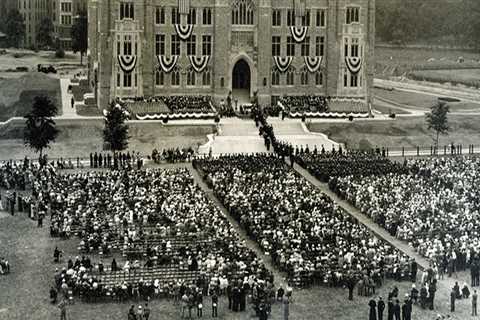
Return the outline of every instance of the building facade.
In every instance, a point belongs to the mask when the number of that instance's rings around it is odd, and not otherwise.
[[[24,19],[26,33],[25,31],[25,36],[23,42],[24,47],[28,48],[37,47],[37,42],[38,28],[40,23],[44,18],[48,17],[52,18],[53,6],[53,0],[16,0],[16,7]]]
[[[65,49],[70,49],[72,40],[71,37],[71,29],[76,17],[81,13],[87,13],[87,6],[88,0],[53,0],[53,15],[52,19],[54,23],[55,29],[55,36],[61,47]]]
[[[256,93],[261,104],[266,104],[283,95],[320,95],[364,99],[368,104],[371,99],[370,89],[373,85],[375,28],[375,0],[107,0],[89,0],[89,66],[90,82],[96,95],[98,106],[103,109],[112,99],[119,97],[143,97],[167,95],[211,95],[218,101],[229,94],[243,91],[250,99]]]

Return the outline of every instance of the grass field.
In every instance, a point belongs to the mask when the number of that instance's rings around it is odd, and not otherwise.
[[[170,124],[165,126],[160,122],[136,123],[131,123],[129,133],[131,137],[129,141],[129,149],[145,154],[150,154],[153,148],[162,149],[176,147],[187,147],[191,146],[195,148],[207,141],[206,135],[213,132],[214,126],[212,120],[212,125],[184,126],[178,126]],[[47,152],[50,157],[88,157],[90,152],[101,151],[103,144],[102,140],[103,120],[89,119],[80,121],[68,120],[57,120],[57,125],[61,131],[56,141]],[[12,121],[0,128],[0,160],[14,158],[22,159],[27,154],[33,158],[34,154],[25,149],[23,143],[23,121]]]
[[[433,132],[428,130],[426,126],[424,117],[408,117],[391,120],[380,121],[374,120],[334,123],[313,123],[309,124],[309,129],[314,132],[321,132],[328,135],[329,138],[337,142],[346,144],[349,148],[359,148],[360,142],[363,140],[367,141],[372,147],[379,146],[383,146],[395,149],[408,148],[414,148],[417,146],[427,147],[433,144]],[[453,116],[449,116],[450,131],[449,136],[440,136],[440,145],[449,144],[452,142],[465,145],[472,144],[478,145],[480,140],[480,116]]]
[[[472,87],[478,88],[480,85],[480,69],[456,69],[452,70],[422,70],[412,71],[408,76],[416,80],[432,82],[441,83],[450,83],[456,85],[460,84]]]
[[[376,77],[388,77],[394,75],[398,76],[413,70],[422,69],[456,69],[470,67],[480,67],[480,53],[454,50],[438,50],[407,48],[394,48],[379,46],[375,47],[376,71]],[[459,64],[458,60],[460,57],[464,57],[464,62]]]
[[[26,218],[25,214],[18,213],[13,217],[0,211],[0,255],[6,256],[11,264],[12,273],[7,276],[0,276],[0,320],[37,320],[54,319],[59,317],[59,309],[49,303],[48,291],[53,281],[53,275],[56,267],[62,268],[68,258],[78,256],[77,247],[79,239],[74,238],[67,240],[50,239],[47,220],[44,228],[37,228],[36,223]],[[369,298],[356,296],[352,302],[347,300],[347,289],[337,288],[316,287],[316,288],[294,291],[294,300],[290,307],[290,320],[351,320],[368,319],[368,305]],[[140,302],[86,304],[76,300],[68,309],[68,319],[83,320],[110,320],[125,319],[129,306]],[[434,320],[436,313],[449,314],[448,292],[454,280],[462,282],[468,278],[464,272],[456,279],[449,279],[441,282],[437,294],[436,311],[429,311],[414,307],[413,320]],[[167,300],[155,300],[151,302],[152,315],[151,319],[162,320],[180,319],[180,307]],[[247,312],[233,314],[226,309],[226,301],[222,297],[219,307],[219,319],[243,320],[254,319],[251,308],[247,308]],[[396,284],[399,288],[401,297],[410,290],[410,283],[406,282],[397,283],[389,281],[377,292],[377,296],[386,297],[389,290]],[[451,319],[469,319],[470,306],[468,301],[459,301],[457,305],[457,312]],[[55,265],[52,256],[55,245],[64,251],[63,263]],[[272,307],[272,315],[269,319],[279,320],[283,318],[281,306],[277,304]],[[204,319],[210,319],[210,301],[208,297],[204,301]]]
[[[0,79],[0,122],[5,121],[14,116],[23,117],[31,108],[35,96],[42,95],[48,96],[57,106],[59,115],[62,113],[62,104],[59,80],[55,78],[39,73],[28,73],[20,77],[13,79],[9,78],[5,79]]]

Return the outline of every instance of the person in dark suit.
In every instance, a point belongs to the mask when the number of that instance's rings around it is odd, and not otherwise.
[[[393,308],[393,312],[395,319],[396,320],[400,320],[401,318],[401,310],[400,303],[398,299],[397,298],[395,304]]]
[[[369,320],[377,320],[376,302],[374,299],[371,299],[368,304],[370,308],[369,313]]]
[[[377,306],[378,320],[383,320],[383,313],[385,308],[385,304],[382,298],[383,297],[379,297],[379,299],[377,303]]]

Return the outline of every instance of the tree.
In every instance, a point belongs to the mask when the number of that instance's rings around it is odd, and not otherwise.
[[[32,149],[36,152],[39,152],[41,158],[44,149],[49,147],[49,144],[54,141],[58,135],[59,131],[56,127],[56,123],[52,118],[57,115],[57,107],[47,96],[38,96],[34,98],[34,102],[32,108],[29,113],[25,116],[26,120],[26,126],[24,130],[24,142],[26,146]]]
[[[105,117],[105,126],[103,132],[103,137],[105,144],[107,144],[114,153],[124,150],[128,147],[128,141],[129,137],[128,132],[128,125],[125,123],[128,118],[128,113],[119,105],[113,101],[109,108]]]
[[[17,48],[20,46],[21,41],[25,36],[26,29],[23,17],[18,10],[11,10],[7,18],[5,28],[5,33],[7,36],[7,40],[10,46]]]
[[[433,129],[436,132],[435,147],[438,148],[439,134],[448,135],[449,128],[448,119],[449,107],[447,103],[439,101],[431,107],[431,112],[426,114],[426,120],[429,131]]]
[[[83,65],[83,55],[87,52],[88,46],[88,18],[86,12],[81,12],[75,19],[71,31],[72,45],[73,53],[80,52],[81,60],[81,65]]]
[[[46,17],[40,21],[38,28],[37,37],[38,44],[39,42],[40,47],[51,47],[53,44],[53,37],[54,27],[53,23],[51,19],[47,17]]]

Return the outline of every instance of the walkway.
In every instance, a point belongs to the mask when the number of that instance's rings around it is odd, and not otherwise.
[[[375,223],[353,206],[346,201],[341,199],[333,192],[329,188],[327,184],[319,181],[306,170],[295,163],[294,169],[305,178],[327,195],[337,204],[353,217],[373,232],[378,237],[386,241],[410,257],[415,259],[421,268],[428,268],[429,264],[427,260],[414,251],[408,244],[393,237],[384,229]]]
[[[203,180],[198,171],[193,168],[191,164],[186,164],[187,169],[191,172],[196,182],[214,204],[220,209],[223,214],[231,224],[239,235],[241,240],[244,241],[246,246],[254,251],[258,258],[262,260],[266,267],[274,275],[275,283],[276,288],[281,284],[285,289],[286,285],[286,275],[279,272],[278,269],[273,266],[272,260],[270,256],[265,254],[255,241],[251,240],[244,229],[240,226],[238,222],[230,215],[228,211],[214,194],[213,190],[209,188]]]

